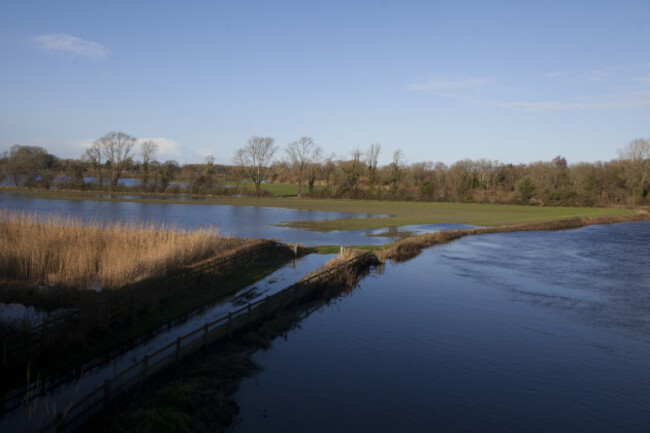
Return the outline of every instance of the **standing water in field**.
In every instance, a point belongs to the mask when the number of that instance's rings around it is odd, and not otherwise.
[[[218,227],[222,235],[232,235],[237,237],[274,239],[287,243],[300,243],[307,246],[322,245],[380,245],[400,238],[400,233],[381,230],[364,230],[324,232],[310,231],[274,225],[290,221],[319,220],[345,218],[382,217],[378,215],[300,210],[280,208],[223,205],[148,203],[108,201],[57,200],[34,199],[19,193],[0,193],[0,209],[4,209],[29,212],[34,211],[43,214],[53,213],[65,216],[69,215],[89,221],[95,220],[104,221],[129,220],[139,222],[163,222],[169,225],[179,225],[191,228],[214,225]],[[462,224],[428,224],[421,226],[411,226],[406,229],[413,233],[421,233],[470,227]]]
[[[648,431],[650,414],[650,222],[585,227],[562,232],[527,232],[474,236],[429,249],[409,262],[386,266],[384,274],[367,276],[353,294],[308,316],[286,339],[275,339],[270,350],[258,352],[255,357],[264,370],[252,378],[244,380],[236,399],[241,409],[234,433],[265,431],[300,432],[396,432],[464,431],[611,432]]]

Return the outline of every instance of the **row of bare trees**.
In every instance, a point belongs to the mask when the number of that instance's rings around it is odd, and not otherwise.
[[[268,194],[263,182],[297,184],[299,198],[306,195],[358,198],[376,198],[463,201],[513,202],[552,205],[650,204],[650,140],[641,138],[635,139],[619,151],[619,158],[608,162],[569,164],[561,155],[550,161],[513,165],[487,159],[458,161],[450,165],[440,162],[424,161],[407,164],[402,150],[393,151],[391,162],[381,167],[378,163],[382,148],[375,142],[365,150],[357,149],[345,157],[327,153],[310,137],[302,137],[286,145],[282,156],[273,138],[255,136],[235,152],[232,165],[216,165],[214,156],[208,156],[203,164],[188,164],[181,166],[175,161],[158,162],[155,157],[159,147],[152,141],[143,141],[122,132],[110,132],[93,142],[80,159],[62,160],[39,147],[16,145],[0,156],[0,173],[5,173],[4,185],[52,187],[83,189],[102,189],[107,185],[111,190],[124,189],[118,182],[124,177],[140,179],[135,189],[152,192],[166,192],[173,180],[181,181],[170,191],[197,194],[225,194],[246,193],[248,189],[239,189],[241,180],[250,180],[257,195]],[[98,182],[86,182],[88,176],[94,177]],[[55,179],[62,174],[66,175],[63,181]]]
[[[619,158],[609,162],[583,163],[570,164],[560,155],[549,161],[515,165],[488,159],[473,160],[465,159],[450,165],[429,161],[407,164],[402,150],[393,151],[391,162],[384,166],[377,165],[382,146],[374,142],[364,151],[356,149],[347,157],[326,156],[312,138],[304,137],[286,146],[286,158],[272,161],[278,149],[271,137],[252,137],[246,146],[238,150],[234,159],[235,164],[243,169],[256,185],[256,193],[261,194],[261,182],[265,180],[282,183],[298,183],[298,197],[304,194],[303,185],[307,179],[310,194],[318,196],[333,196],[356,198],[383,198],[406,199],[534,203],[548,205],[650,204],[650,140],[641,138],[632,140],[627,146],[619,150]],[[315,184],[321,187],[317,192],[314,188]]]

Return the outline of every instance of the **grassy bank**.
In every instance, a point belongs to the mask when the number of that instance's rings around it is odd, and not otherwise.
[[[383,247],[375,253],[380,259],[391,259],[397,261],[407,260],[418,255],[422,249],[436,245],[443,244],[462,237],[483,234],[542,230],[549,231],[571,229],[589,225],[621,223],[623,222],[642,221],[650,219],[650,212],[643,210],[632,214],[616,215],[612,216],[608,215],[593,217],[575,217],[542,222],[537,222],[471,229],[445,231],[416,236],[397,241]]]
[[[513,224],[532,223],[577,217],[600,217],[633,214],[631,209],[568,207],[543,207],[508,205],[424,202],[380,201],[363,201],[332,199],[318,199],[231,197],[197,197],[192,200],[183,200],[169,196],[158,198],[139,198],[129,199],[109,198],[94,193],[45,191],[23,192],[30,197],[45,199],[112,201],[198,205],[226,205],[272,207],[305,210],[370,214],[372,216],[361,218],[347,218],[319,221],[288,221],[285,225],[290,227],[321,231],[342,230],[371,229],[410,225],[445,223],[460,223],[485,226],[495,226]],[[382,214],[386,217],[376,217]]]

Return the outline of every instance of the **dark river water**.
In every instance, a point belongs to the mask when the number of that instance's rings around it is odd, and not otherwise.
[[[419,257],[402,264],[386,266],[384,273],[367,276],[352,294],[311,314],[286,339],[276,339],[270,349],[254,355],[264,370],[243,382],[236,399],[241,409],[235,433],[269,431],[294,432],[435,432],[645,432],[650,431],[650,222],[587,227],[570,231],[497,234],[470,237],[424,251]]]

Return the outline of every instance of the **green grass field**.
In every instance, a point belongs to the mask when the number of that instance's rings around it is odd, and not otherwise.
[[[37,198],[46,199],[110,201],[198,205],[232,205],[273,207],[322,211],[359,213],[384,216],[385,217],[370,216],[362,218],[348,218],[318,221],[287,221],[284,226],[320,231],[370,229],[410,225],[441,223],[460,223],[484,226],[492,226],[539,222],[575,217],[593,217],[631,214],[634,210],[606,208],[546,207],[482,204],[424,202],[365,201],[330,199],[318,199],[234,197],[208,197],[191,200],[176,200],[171,196],[158,199],[146,198],[124,199],[103,197],[95,193],[51,191],[22,191],[21,193]]]
[[[274,196],[279,197],[297,197],[298,193],[298,184],[275,184],[263,183],[260,187],[264,190],[270,191]],[[254,184],[250,182],[240,183],[240,187],[244,186],[253,193],[255,191]],[[308,185],[303,184],[303,194],[307,193],[308,189]],[[236,182],[228,181],[224,184],[234,186]],[[326,189],[325,187],[315,186],[315,190],[321,190]]]

